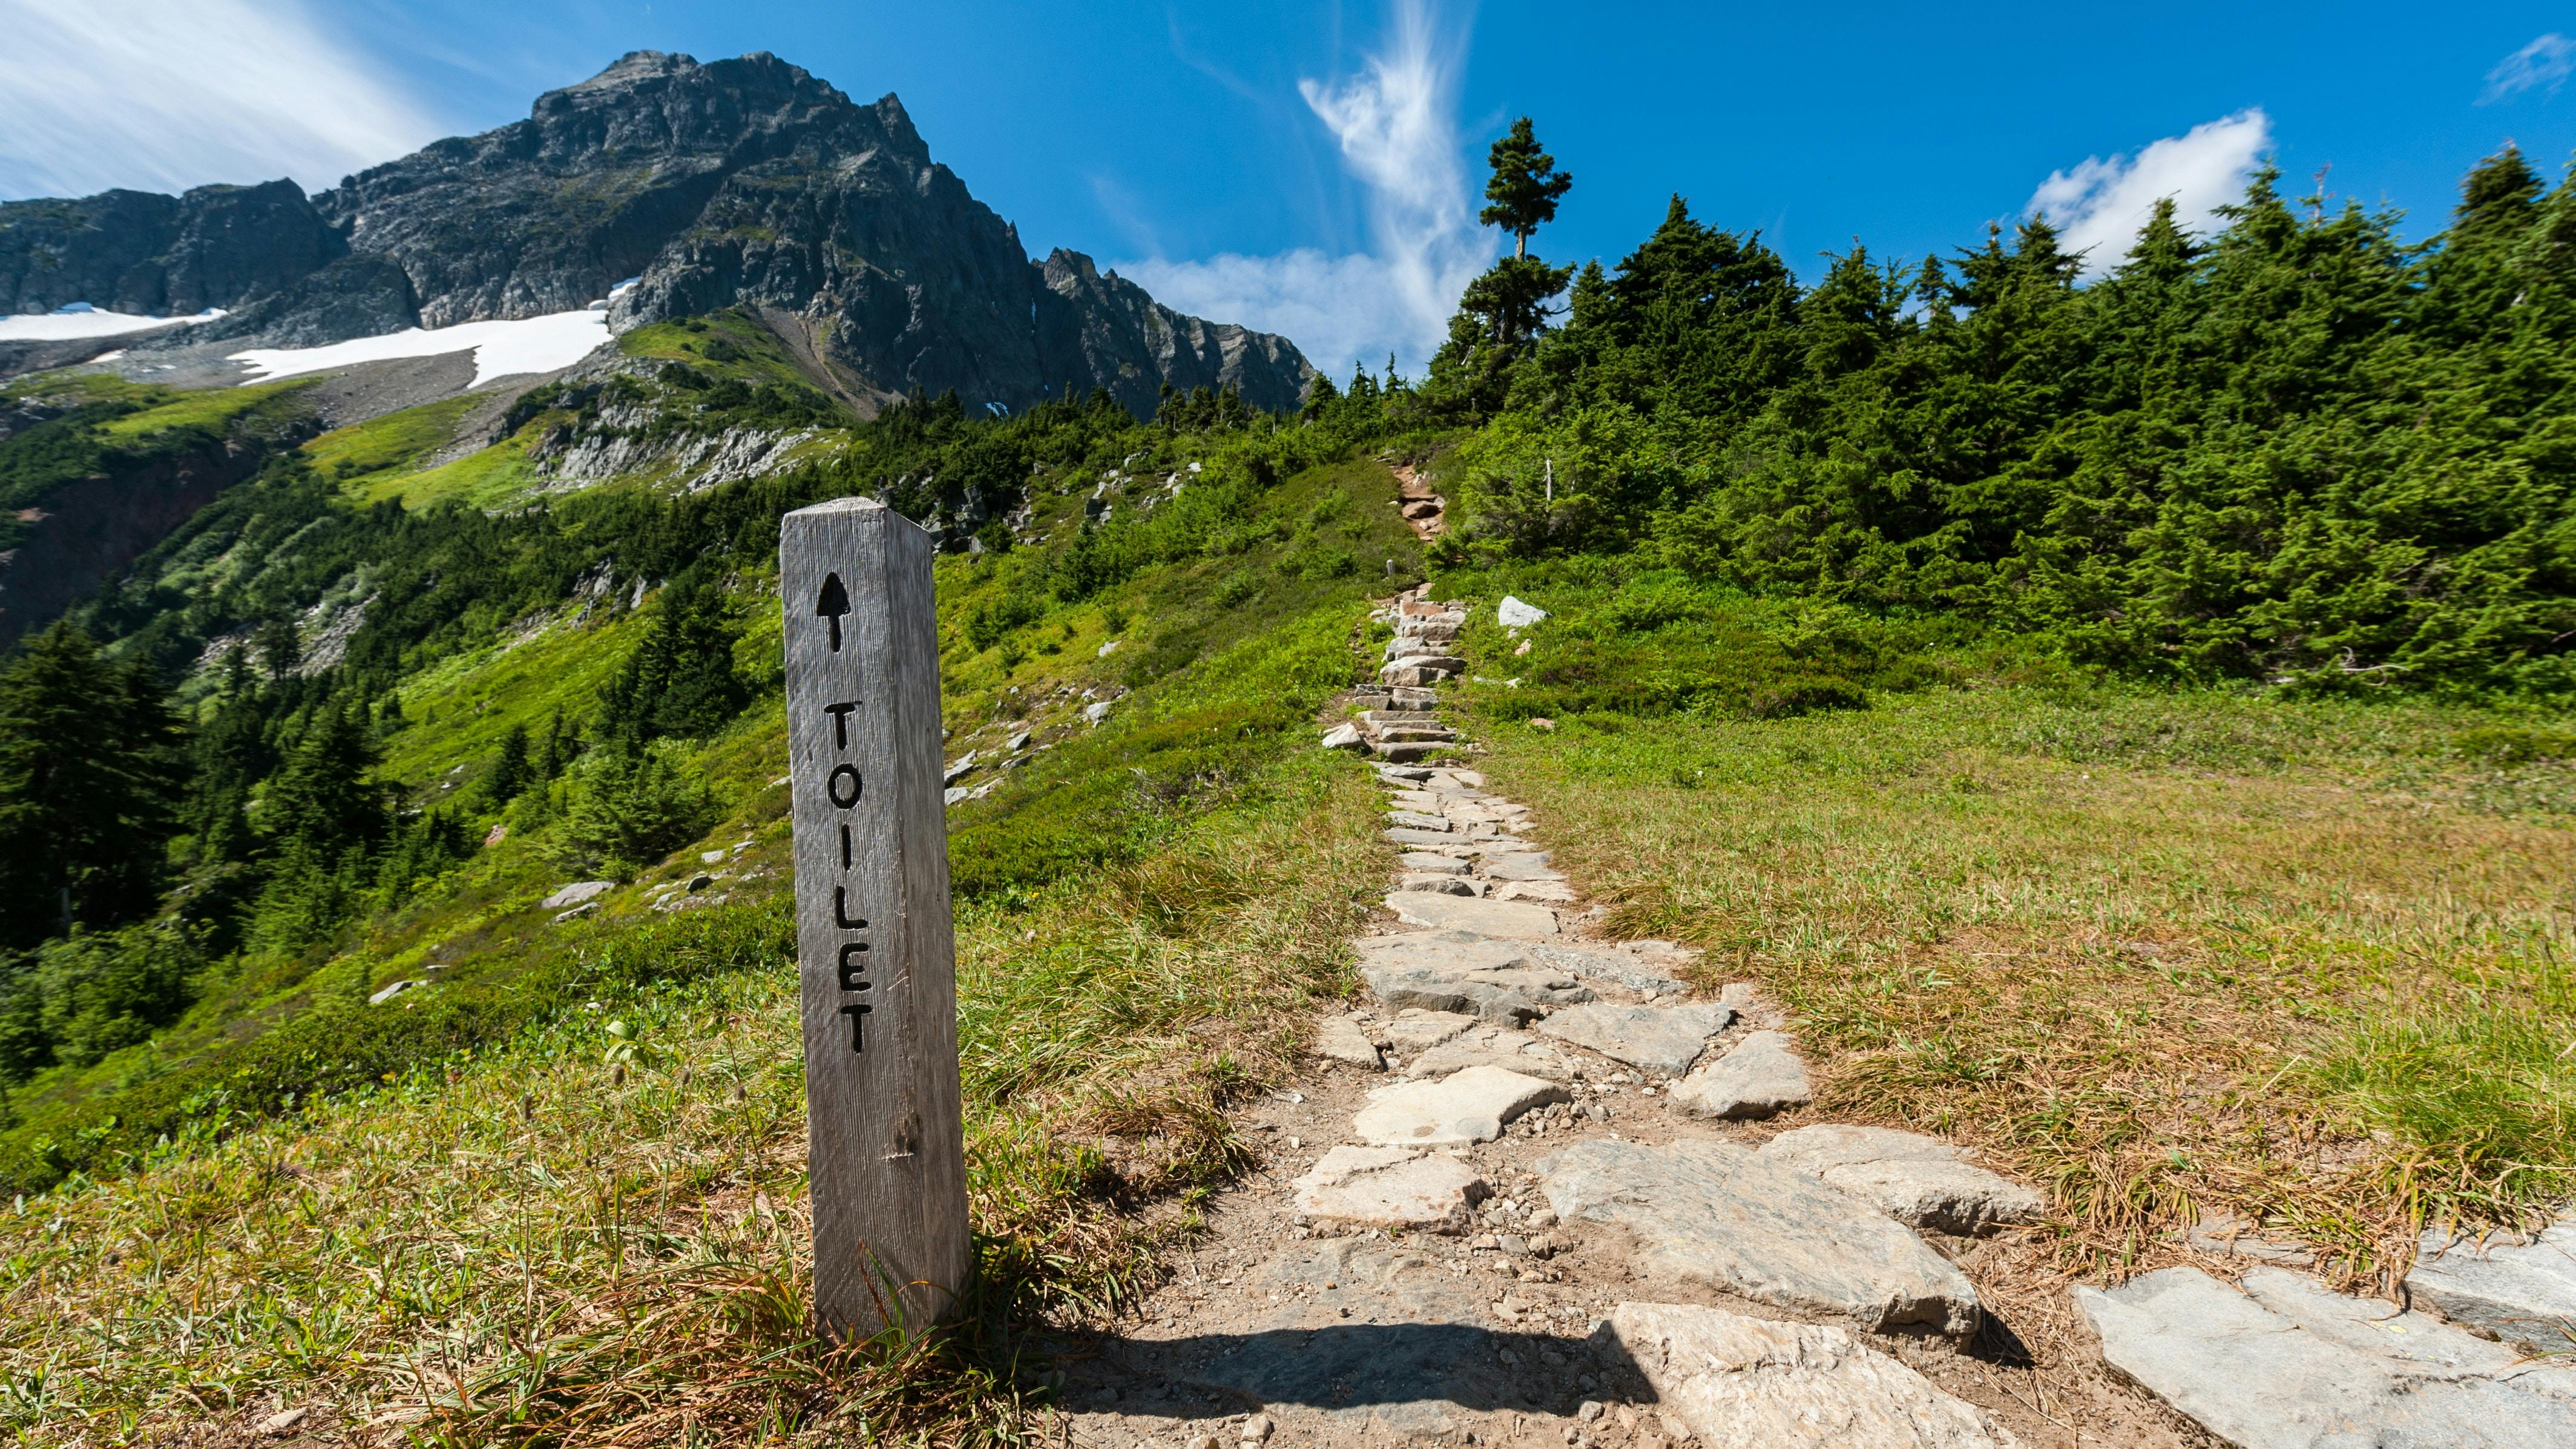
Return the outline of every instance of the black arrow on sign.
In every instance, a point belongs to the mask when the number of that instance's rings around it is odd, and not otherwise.
[[[830,626],[830,650],[836,653],[841,649],[841,617],[851,612],[850,602],[837,573],[830,573],[822,585],[816,606],[817,615],[828,619]]]

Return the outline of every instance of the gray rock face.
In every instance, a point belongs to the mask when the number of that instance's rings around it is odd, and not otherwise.
[[[1892,1216],[1911,1225],[1957,1234],[1974,1234],[2002,1225],[2035,1221],[2045,1213],[2046,1201],[2036,1190],[1966,1162],[1962,1149],[1929,1137],[1883,1128],[1820,1124],[1783,1133],[1758,1149],[1758,1155],[1818,1178],[1835,1187],[1875,1203]]]
[[[1662,1147],[1597,1140],[1580,1143],[1536,1163],[1548,1201],[1563,1222],[1594,1222],[1627,1229],[1636,1240],[1635,1268],[1645,1283],[1701,1283],[1759,1301],[1843,1316],[1872,1331],[1921,1328],[1952,1335],[1973,1334],[1981,1316],[1974,1290],[1962,1274],[1905,1228],[1863,1202],[1723,1140],[1686,1140]]]
[[[1410,852],[1399,856],[1399,865],[1408,873],[1432,873],[1452,875],[1466,875],[1470,868],[1468,862],[1457,857],[1427,852]]]
[[[1335,1146],[1308,1172],[1294,1182],[1296,1210],[1307,1217],[1370,1227],[1411,1229],[1456,1235],[1474,1226],[1473,1206],[1491,1194],[1489,1186],[1473,1169],[1451,1157],[1396,1147],[1363,1147]]]
[[[1939,1390],[1909,1367],[1860,1343],[1844,1328],[1765,1321],[1707,1307],[1623,1302],[1611,1312],[1611,1329],[1648,1381],[1665,1411],[1680,1418],[1703,1449],[1767,1449],[1805,1445],[1852,1449],[2007,1449],[2018,1442],[1979,1409]]]
[[[1666,1077],[1679,1076],[1693,1064],[1707,1048],[1709,1039],[1732,1021],[1733,1010],[1718,1004],[1661,1008],[1594,1003],[1562,1009],[1537,1024],[1536,1030],[1594,1051],[1618,1061]]]
[[[1762,1030],[1746,1037],[1715,1062],[1703,1066],[1669,1088],[1670,1098],[1691,1115],[1712,1118],[1762,1118],[1812,1100],[1812,1089],[1805,1065],[1782,1033]]]
[[[2100,1337],[2108,1363],[2220,1439],[2241,1449],[2327,1449],[2537,1446],[2576,1443],[2576,1384],[2565,1371],[2521,1362],[2515,1351],[2385,1303],[2341,1297],[2296,1274],[2266,1267],[2245,1275],[2242,1291],[2187,1266],[2145,1274],[2109,1292],[2078,1286],[2075,1299]]]
[[[1505,1126],[1533,1107],[1568,1100],[1565,1092],[1553,1083],[1496,1066],[1473,1066],[1437,1082],[1413,1082],[1372,1091],[1369,1105],[1354,1116],[1353,1133],[1372,1145],[1428,1147],[1459,1146],[1497,1139]]]
[[[936,161],[894,96],[866,105],[767,53],[702,64],[686,56],[636,51],[589,80],[539,97],[528,119],[471,137],[454,137],[351,177],[308,203],[288,182],[277,195],[159,198],[120,192],[82,202],[23,203],[31,228],[0,224],[0,237],[39,236],[17,250],[55,258],[88,289],[131,276],[132,300],[205,298],[240,310],[194,334],[306,346],[384,331],[576,310],[639,277],[610,312],[614,328],[742,304],[829,375],[833,391],[863,404],[955,388],[970,411],[1102,388],[1140,417],[1155,412],[1161,389],[1233,388],[1257,408],[1294,407],[1313,370],[1285,339],[1181,315],[1070,251],[1032,262],[1014,230]],[[53,283],[28,284],[37,262],[9,265],[11,243],[0,239],[0,293],[15,289],[21,306],[51,298]]]
[[[134,314],[185,315],[216,307],[235,310],[284,291],[348,250],[346,243],[292,181],[282,179],[252,186],[213,185],[194,189],[179,197],[120,190],[76,200],[47,199],[0,203],[0,313],[49,312],[75,301]],[[122,343],[102,338],[100,351]]]
[[[1447,833],[1454,829],[1450,821],[1441,816],[1414,811],[1397,809],[1384,812],[1385,817],[1391,826],[1443,833]]]
[[[1403,891],[1425,891],[1453,896],[1472,897],[1481,894],[1478,883],[1470,881],[1457,874],[1443,873],[1408,873],[1399,878],[1397,889]]]
[[[1546,907],[1524,903],[1398,894],[1388,896],[1385,904],[1404,921],[1436,930],[1472,932],[1493,937],[1529,940],[1555,936],[1559,930],[1556,912]]]
[[[2507,1340],[2528,1343],[2545,1352],[2566,1353],[2576,1348],[2576,1218],[2563,1218],[2524,1243],[2499,1234],[2480,1239],[2436,1231],[2426,1233],[2405,1283],[2410,1294],[2455,1321],[2474,1324],[2496,1332]]]
[[[563,886],[539,903],[541,908],[551,910],[560,909],[588,902],[614,888],[614,882],[603,880],[574,882]]]

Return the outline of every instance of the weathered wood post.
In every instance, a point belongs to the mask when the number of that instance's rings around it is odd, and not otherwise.
[[[955,1008],[954,951],[942,788],[941,706],[931,537],[898,513],[866,499],[845,499],[787,513],[780,542],[803,1035],[807,1085],[817,1318],[837,1335],[864,1336],[892,1323],[914,1330],[947,1314],[970,1271]]]

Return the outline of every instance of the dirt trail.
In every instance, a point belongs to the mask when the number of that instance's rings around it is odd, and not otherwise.
[[[1774,1008],[1743,982],[1710,999],[1684,983],[1694,953],[1662,942],[1609,942],[1548,857],[1528,811],[1453,761],[1456,736],[1428,707],[1366,711],[1356,743],[1379,757],[1401,869],[1378,933],[1355,942],[1370,989],[1361,1010],[1318,1020],[1313,1073],[1245,1115],[1269,1163],[1211,1208],[1208,1234],[1131,1322],[1089,1341],[1067,1375],[1070,1444],[1099,1446],[1396,1443],[1675,1445],[1683,1443],[2166,1445],[2207,1441],[2094,1366],[2038,1378],[2007,1321],[1971,1287],[2023,1229],[1990,1220],[2039,1217],[2037,1194],[1954,1158],[1886,1164],[1825,1128],[1764,1146],[1803,1117],[1804,1077]],[[1400,628],[1378,704],[1423,706],[1461,616],[1407,597],[1389,608]],[[1773,1345],[1712,1379],[1709,1331]],[[1811,1175],[1854,1172],[1899,1206],[1884,1213]],[[1891,1132],[1863,1145],[1919,1150],[1949,1149]]]

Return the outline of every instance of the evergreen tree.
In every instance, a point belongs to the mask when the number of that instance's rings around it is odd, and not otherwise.
[[[708,588],[693,574],[683,573],[663,590],[643,641],[602,693],[601,730],[612,741],[629,750],[657,738],[706,736],[719,730],[748,704],[751,691],[734,666],[733,649],[737,634],[720,591]]]
[[[535,778],[528,732],[523,725],[514,723],[503,737],[492,765],[483,780],[481,792],[488,806],[495,809],[507,804],[528,788]]]
[[[170,710],[166,692],[143,668],[104,659],[86,634],[60,622],[31,640],[0,674],[0,941],[23,946],[61,928],[66,918],[98,926],[139,919],[157,910],[167,836],[176,820],[187,775],[182,733]]]
[[[1535,136],[1531,119],[1525,115],[1514,122],[1506,135],[1493,143],[1489,151],[1490,178],[1484,194],[1489,204],[1480,211],[1478,224],[1497,227],[1515,239],[1515,258],[1527,258],[1528,241],[1538,227],[1554,219],[1559,202],[1572,185],[1571,175],[1555,169],[1554,157],[1544,152]]]

